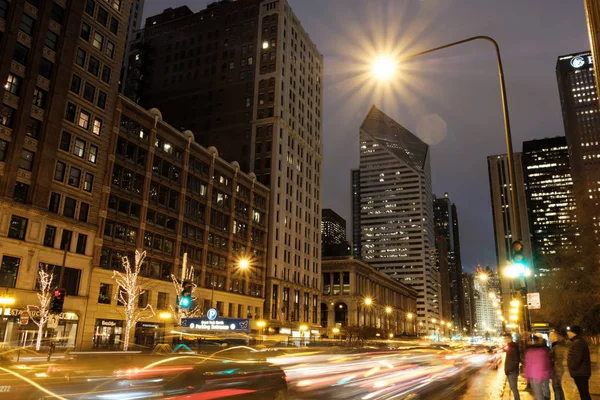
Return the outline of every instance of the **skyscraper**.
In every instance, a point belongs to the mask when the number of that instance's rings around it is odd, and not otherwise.
[[[523,160],[527,192],[534,264],[538,273],[542,275],[546,273],[544,263],[544,255],[554,254],[561,250],[574,248],[577,236],[577,229],[575,213],[576,209],[566,136],[528,141],[523,143]]]
[[[473,274],[463,273],[462,280],[463,285],[463,289],[465,296],[465,323],[461,332],[465,335],[473,335],[474,331],[474,326],[476,322],[475,318],[475,308],[474,289]]]
[[[448,193],[444,193],[444,197],[440,198],[434,197],[433,205],[434,207],[434,218],[436,233],[443,237],[447,251],[448,259],[449,288],[452,313],[451,318],[455,327],[460,331],[464,323],[464,296],[462,280],[462,267],[460,259],[460,253],[457,210],[455,204],[451,203]]]
[[[140,105],[158,108],[168,123],[191,130],[200,144],[214,147],[225,160],[239,162],[241,170],[254,172],[258,180],[271,188],[269,226],[265,315],[273,327],[306,323],[318,326],[320,288],[322,124],[322,100],[323,58],[286,1],[241,0],[212,2],[205,9],[195,13],[185,6],[167,10],[146,20],[141,46],[142,78],[140,91]]]
[[[452,302],[449,269],[449,254],[446,247],[446,241],[444,237],[436,233],[435,241],[436,243],[436,248],[432,250],[432,255],[431,260],[432,264],[439,272],[439,297],[440,319],[447,322],[453,321],[452,308]]]
[[[415,288],[419,293],[417,308],[418,320],[423,323],[421,334],[434,330],[433,318],[439,320],[439,273],[433,267],[431,261],[431,251],[434,246],[434,232],[431,179],[429,146],[373,105],[360,128],[360,193],[361,215],[360,219],[362,255],[363,260],[396,279]]]
[[[351,221],[352,227],[352,246],[353,258],[362,259],[361,229],[361,203],[360,180],[360,169],[356,169],[351,171],[351,197],[352,217]]]
[[[556,70],[563,114],[563,119],[569,150],[569,154],[577,206],[576,218],[583,238],[591,238],[600,244],[600,167],[598,163],[600,151],[600,112],[592,57],[590,51],[558,57]]]
[[[140,44],[142,35],[140,31],[145,0],[132,0],[127,31],[125,53],[123,59],[123,65],[121,69],[119,85],[119,91],[123,94],[125,86],[129,89],[126,95],[136,102],[139,101],[139,98],[129,94],[136,93],[139,89],[139,83],[141,72],[141,66],[140,55],[141,51]]]
[[[498,279],[497,274],[488,267],[485,269],[478,268],[473,279],[473,294],[475,309],[475,315],[476,325],[475,323],[476,334],[482,336],[486,334],[493,336],[501,331],[502,324],[493,305],[497,301]]]
[[[508,169],[508,159],[505,154],[487,157],[490,188],[491,202],[493,217],[496,254],[498,270],[501,278],[503,305],[508,316],[508,306],[514,294],[521,289],[521,281],[502,276],[503,269],[510,264],[511,256],[511,251],[513,240],[513,208]],[[527,208],[526,193],[523,170],[522,153],[514,153],[517,197],[521,230],[521,236],[524,247],[524,253],[527,265],[532,267],[532,247]],[[527,279],[527,284],[530,290],[534,287],[533,277]]]
[[[346,239],[346,221],[334,211],[331,209],[323,209],[322,212],[321,233],[322,239],[322,256],[325,257],[348,256],[351,254],[350,246]]]

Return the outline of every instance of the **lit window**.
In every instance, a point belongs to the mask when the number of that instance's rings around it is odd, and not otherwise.
[[[268,41],[264,41],[262,45],[263,50],[264,49],[268,49],[269,47],[269,43]]]
[[[102,126],[102,120],[96,117],[94,120],[93,131],[94,134],[99,135],[100,135]]]
[[[97,32],[94,33],[93,43],[92,43],[94,47],[95,47],[99,50],[101,50],[103,45],[104,39],[104,37],[100,34]]]
[[[73,154],[83,159],[85,151],[86,143],[86,142],[78,138],[76,138],[74,147]]]
[[[88,129],[89,127],[90,117],[91,117],[89,113],[83,110],[81,110],[79,115],[78,124],[81,128]]]
[[[21,82],[21,78],[17,76],[10,73],[9,73],[6,84],[5,85],[5,90],[17,96],[21,95],[20,94]]]

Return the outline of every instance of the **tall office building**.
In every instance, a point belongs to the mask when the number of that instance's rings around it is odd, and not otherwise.
[[[126,39],[125,54],[124,54],[119,83],[119,90],[122,94],[126,86],[129,93],[135,94],[139,89],[139,81],[141,77],[141,67],[140,54],[142,49],[140,45],[142,33],[140,31],[145,0],[132,0],[127,32]],[[136,102],[140,99],[133,96],[127,96]]]
[[[473,274],[463,273],[462,280],[463,286],[463,290],[465,297],[465,322],[462,331],[462,335],[473,335],[476,321],[475,310],[474,285]]]
[[[539,275],[547,274],[544,256],[575,247],[577,238],[576,208],[566,136],[528,141],[523,143],[523,160],[528,202],[534,264]]]
[[[351,256],[351,247],[346,238],[346,221],[334,211],[331,209],[322,209],[321,233],[322,239],[321,244],[322,257],[332,257]]]
[[[361,203],[360,180],[360,169],[351,170],[351,197],[352,217],[351,221],[352,227],[352,253],[354,258],[358,259],[362,259],[361,230]]]
[[[600,65],[600,4],[595,0],[584,0],[589,35],[590,39],[591,51],[594,65]],[[596,88],[600,87],[600,80],[598,76],[596,76]]]
[[[514,222],[513,215],[514,207],[512,203],[511,188],[508,169],[508,157],[504,155],[495,155],[487,157],[494,231],[496,255],[498,270],[502,277],[503,268],[509,265],[511,257],[511,251],[513,240],[513,226]],[[524,253],[527,265],[535,267],[533,263],[531,238],[529,224],[523,168],[523,153],[514,153],[514,164],[516,179],[517,198],[519,211],[519,219],[521,227],[521,237],[524,247]],[[509,304],[516,291],[520,290],[523,282],[513,279],[501,277],[502,296],[505,315],[508,315]],[[530,291],[534,287],[533,276],[526,280]]]
[[[590,238],[595,240],[596,244],[600,242],[600,167],[598,163],[600,156],[600,111],[592,57],[590,51],[558,57],[556,70],[563,114],[563,119],[569,150],[569,154],[577,206],[577,222],[581,230],[582,238]]]
[[[205,9],[195,13],[185,6],[167,10],[146,20],[142,38],[140,104],[147,107],[157,107],[162,113],[164,120],[178,128],[184,127],[195,132],[197,142],[206,146],[214,146],[224,159],[239,162],[242,171],[254,171],[258,180],[271,188],[268,254],[266,258],[267,278],[265,315],[275,330],[281,325],[311,324],[318,327],[321,246],[322,85],[323,73],[323,58],[286,1],[226,0],[212,3]]]
[[[117,92],[118,78],[124,48],[130,2],[122,0],[92,1],[1,1],[0,5],[1,57],[0,78],[5,84],[0,87],[3,102],[0,106],[0,200],[2,204],[0,234],[0,287],[11,288],[11,294],[17,294],[11,317],[38,302],[35,290],[38,266],[44,263],[55,270],[55,285],[61,285],[68,291],[64,309],[73,313],[61,315],[60,327],[79,323],[84,302],[90,295],[87,283],[93,270],[92,255],[102,247],[102,240],[97,231],[101,201],[105,194],[102,183],[106,172]],[[11,318],[0,320],[0,331],[4,331]],[[15,329],[32,329],[33,323]]]
[[[434,219],[436,231],[436,237],[438,234],[443,237],[447,251],[448,257],[449,288],[452,314],[451,319],[455,327],[460,331],[464,323],[464,296],[462,280],[462,267],[460,257],[457,208],[449,199],[449,194],[445,192],[444,197],[440,198],[434,197],[433,205],[434,209]]]
[[[475,321],[474,330],[476,334],[482,336],[485,334],[492,336],[499,333],[502,328],[502,324],[496,312],[496,308],[492,305],[497,302],[498,290],[497,284],[499,280],[496,273],[487,267],[486,269],[478,268],[473,278],[473,293],[475,313]]]
[[[452,308],[452,302],[449,269],[449,254],[446,247],[446,239],[436,231],[435,239],[436,247],[432,251],[432,255],[431,260],[432,264],[439,273],[439,298],[440,320],[449,322],[453,321]]]
[[[360,128],[360,165],[361,243],[363,260],[394,278],[415,288],[418,292],[417,312],[422,334],[436,329],[431,320],[439,320],[439,274],[431,262],[431,251],[434,247],[434,229],[429,146],[373,105]]]

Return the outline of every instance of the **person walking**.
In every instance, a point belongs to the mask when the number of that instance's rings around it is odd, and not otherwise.
[[[535,400],[543,400],[550,397],[550,393],[545,393],[548,387],[548,381],[551,375],[550,352],[543,337],[540,335],[534,335],[534,342],[528,349],[525,356],[525,378],[529,380]]]
[[[504,335],[505,346],[505,351],[506,354],[504,367],[506,376],[509,383],[510,388],[513,394],[515,400],[520,400],[520,397],[518,389],[518,381],[520,361],[520,354],[519,345],[512,340],[512,335],[508,334]]]
[[[554,330],[549,333],[549,339],[551,343],[551,351],[550,356],[552,371],[551,375],[552,387],[554,394],[555,400],[565,400],[565,397],[561,382],[564,371],[564,364],[566,353],[566,348],[564,343],[564,339],[560,333]]]
[[[589,380],[591,376],[591,367],[589,347],[581,335],[582,329],[578,326],[573,326],[567,331],[567,335],[571,342],[567,358],[568,369],[571,376],[574,380],[579,392],[581,400],[592,400],[589,391]]]

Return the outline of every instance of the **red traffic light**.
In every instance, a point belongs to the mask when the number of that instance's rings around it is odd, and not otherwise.
[[[66,293],[65,289],[55,289],[54,293],[54,297],[61,300],[65,298]]]

